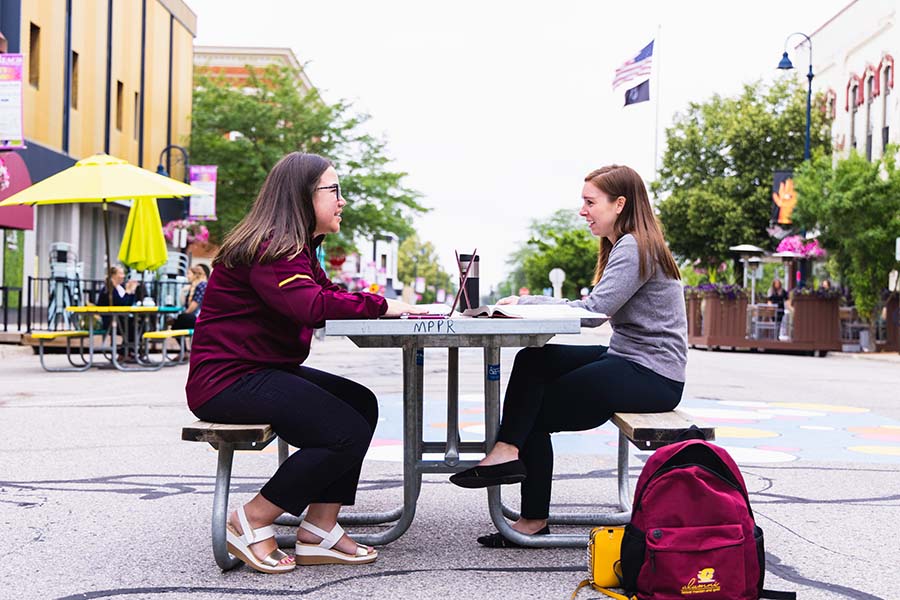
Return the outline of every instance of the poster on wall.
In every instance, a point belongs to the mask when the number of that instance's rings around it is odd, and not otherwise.
[[[204,220],[216,220],[216,205],[215,201],[217,174],[217,166],[213,165],[191,165],[189,172],[190,184],[208,192],[211,195],[205,196],[191,196],[189,204],[189,218]]]
[[[25,145],[23,129],[23,90],[22,86],[23,54],[0,54],[0,150],[6,150],[25,149]]]

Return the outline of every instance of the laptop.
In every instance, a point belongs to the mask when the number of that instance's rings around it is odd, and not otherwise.
[[[432,313],[410,314],[403,314],[398,318],[405,319],[447,319],[451,318],[463,294],[465,294],[467,305],[471,305],[469,299],[468,294],[465,288],[469,273],[474,262],[474,258],[469,262],[465,271],[462,276],[459,288],[455,296],[452,304],[448,313]],[[461,262],[457,251],[456,258],[458,268],[461,272]],[[477,247],[472,254],[473,258],[477,253]]]

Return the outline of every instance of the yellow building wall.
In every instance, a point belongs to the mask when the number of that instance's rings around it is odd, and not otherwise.
[[[71,110],[70,142],[69,153],[72,157],[81,158],[104,151],[104,125],[105,107],[106,41],[107,3],[95,2],[72,2],[72,51],[77,52],[79,56],[78,77],[78,107]],[[73,87],[77,84],[73,79]]]
[[[154,170],[159,154],[167,143],[170,7],[175,11],[173,46],[172,143],[186,145],[190,131],[193,62],[193,34],[178,18],[191,18],[192,14],[183,3],[171,0],[146,0],[146,11],[144,130],[143,167]],[[24,129],[27,138],[61,152],[62,140],[65,63],[65,0],[28,0],[22,2],[21,49],[25,56],[24,89]],[[70,109],[69,155],[77,160],[105,149],[107,2],[99,0],[80,0],[72,3],[72,50],[79,54],[78,83],[78,109]],[[110,92],[110,153],[138,165],[139,123],[135,118],[135,94],[141,91],[141,24],[142,0],[113,0],[113,44]],[[28,61],[31,22],[41,28],[40,82],[38,89],[29,84]],[[117,128],[117,81],[123,84],[121,130]]]
[[[62,103],[64,80],[64,67],[63,63],[65,14],[60,9],[60,2],[56,0],[30,0],[21,4],[21,52],[25,55],[23,75],[24,103],[23,111],[25,136],[57,150],[61,145]],[[31,77],[29,54],[31,35],[30,27],[32,23],[40,27],[39,87],[35,87],[29,83]]]

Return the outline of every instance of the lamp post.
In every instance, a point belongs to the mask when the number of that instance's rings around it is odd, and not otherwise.
[[[789,70],[794,68],[792,63],[788,56],[787,47],[788,40],[795,35],[799,35],[805,38],[809,48],[809,67],[807,76],[808,82],[807,104],[806,111],[806,136],[805,143],[804,160],[810,160],[810,139],[811,117],[811,103],[812,81],[814,77],[812,63],[812,45],[809,36],[801,32],[794,32],[787,37],[785,41],[785,48],[782,59],[779,63],[777,68],[783,70]]]
[[[189,184],[189,175],[190,161],[188,151],[180,145],[170,144],[163,148],[160,154],[156,173],[168,177],[171,169],[171,158],[169,155],[171,150],[177,150],[181,153],[184,166],[183,181]],[[182,206],[181,215],[183,219],[188,217],[188,206],[186,202],[182,200]],[[167,156],[166,166],[163,165],[163,156]]]

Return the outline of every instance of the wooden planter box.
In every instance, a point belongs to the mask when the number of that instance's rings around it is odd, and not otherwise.
[[[688,340],[690,345],[698,345],[710,347],[726,346],[731,347],[746,347],[747,298],[730,299],[721,297],[713,292],[705,294],[702,298],[692,297],[687,299],[688,327]]]
[[[894,292],[888,300],[886,304],[886,340],[880,343],[876,343],[876,350],[881,351],[900,352],[900,296]]]
[[[792,342],[807,343],[814,344],[817,348],[825,350],[837,350],[841,349],[840,330],[839,303],[838,298],[822,298],[814,296],[798,296],[791,297],[791,305],[793,309]]]

